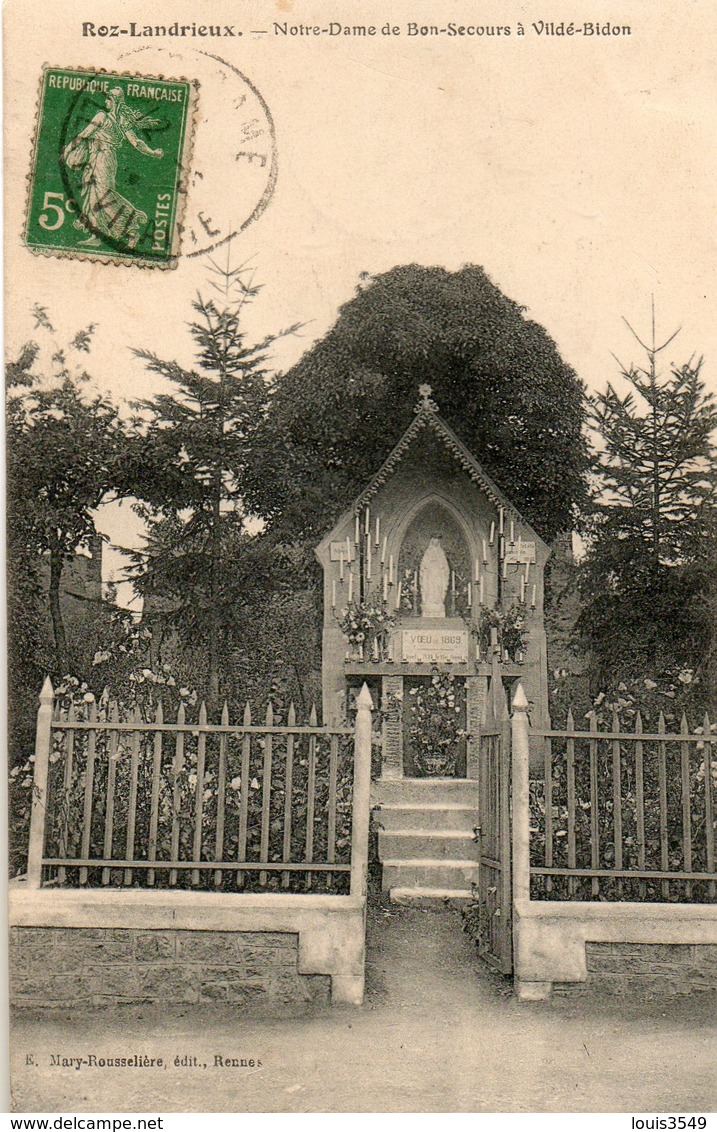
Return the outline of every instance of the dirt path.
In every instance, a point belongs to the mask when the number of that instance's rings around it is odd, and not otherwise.
[[[486,971],[463,933],[459,913],[373,907],[370,915],[367,1001],[362,1008],[326,1008],[310,1015],[276,1018],[250,1017],[227,1008],[126,1009],[118,1012],[59,1013],[50,1018],[28,1013],[16,1019],[12,1050],[15,1111],[329,1111],[564,1111],[705,1112],[717,1108],[713,995],[638,1004],[623,1001],[555,1000],[550,1003],[518,1004],[502,980]],[[49,1065],[52,1052],[67,1056],[95,1053],[99,1057],[145,1054],[170,1060],[168,1069],[60,1069]],[[215,1066],[215,1057],[261,1060],[261,1068]],[[174,1057],[190,1062],[175,1068]]]

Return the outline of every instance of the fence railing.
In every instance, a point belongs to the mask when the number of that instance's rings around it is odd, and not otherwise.
[[[96,702],[53,711],[53,691],[48,679],[43,687],[38,715],[27,881],[32,888],[51,883],[74,887],[183,888],[226,891],[290,891],[365,894],[368,842],[372,701],[366,686],[358,697],[355,727],[319,727],[313,708],[307,724],[299,724],[292,704],[283,723],[276,720],[272,704],[259,724],[247,704],[241,724],[230,723],[226,704],[219,723],[209,723],[204,704],[190,721],[182,704],[173,722],[165,720],[160,702],[150,722],[136,712],[121,714],[115,704],[100,712]]]
[[[691,729],[683,714],[679,731],[668,734],[662,714],[654,731],[644,728],[638,713],[633,732],[626,732],[615,715],[608,727],[599,727],[594,712],[588,718],[588,730],[576,730],[571,712],[565,729],[541,731],[545,744],[543,780],[530,782],[530,886],[533,899],[673,901],[716,901],[717,879],[715,872],[715,818],[714,795],[717,784],[717,735],[712,734],[709,716],[705,716],[700,729]]]

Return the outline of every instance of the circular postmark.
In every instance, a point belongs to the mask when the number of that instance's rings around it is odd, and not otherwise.
[[[181,257],[192,258],[207,255],[231,240],[261,216],[271,200],[277,177],[278,164],[275,128],[268,105],[253,81],[231,62],[211,52],[192,49],[139,48],[124,55],[122,61],[132,61],[136,67],[145,56],[161,64],[164,70],[186,74],[199,83],[199,96],[191,156],[186,172],[186,202],[182,224]]]

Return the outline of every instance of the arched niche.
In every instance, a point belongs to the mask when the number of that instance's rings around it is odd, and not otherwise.
[[[455,587],[458,595],[465,595],[471,578],[473,551],[461,517],[455,509],[438,498],[434,497],[422,502],[408,519],[402,534],[398,556],[398,576],[408,593],[412,588],[424,554],[432,538],[439,538],[451,571],[455,576]],[[459,604],[464,604],[463,600],[459,598]]]

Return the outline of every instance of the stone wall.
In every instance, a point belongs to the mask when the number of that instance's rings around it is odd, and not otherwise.
[[[12,927],[10,934],[10,977],[11,1003],[16,1006],[65,1008],[140,1003],[226,1003],[274,1006],[329,1002],[331,977],[298,974],[298,933],[281,932],[249,932],[136,929],[132,928]]]
[[[717,991],[717,945],[703,944],[660,944],[609,942],[586,942],[587,983],[555,984],[554,991],[561,994],[582,995],[592,993],[621,995],[627,997],[653,997],[682,994],[706,990]]]

